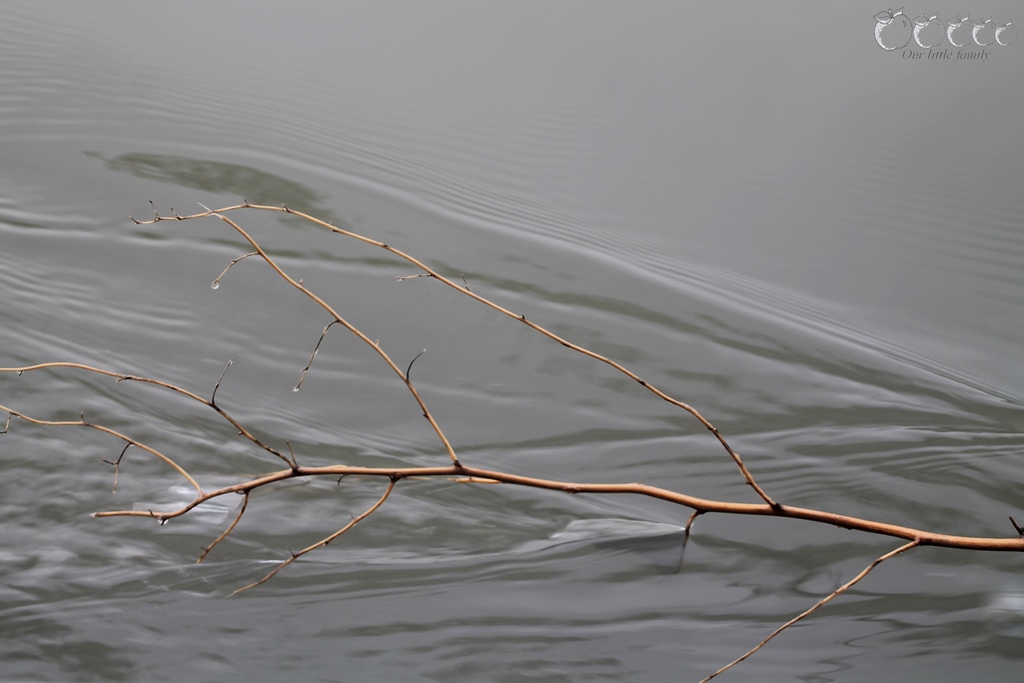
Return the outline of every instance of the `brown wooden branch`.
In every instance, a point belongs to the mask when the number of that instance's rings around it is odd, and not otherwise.
[[[179,509],[162,513],[136,510],[112,510],[93,513],[93,517],[140,516],[167,520],[184,515],[196,507],[212,499],[229,494],[240,494],[298,477],[345,477],[356,476],[386,478],[397,480],[413,478],[447,479],[467,483],[497,483],[558,491],[571,494],[628,494],[652,498],[689,508],[700,514],[713,513],[775,517],[809,521],[872,534],[913,541],[919,545],[980,551],[1024,552],[1024,540],[1018,536],[1005,538],[950,535],[814,509],[791,506],[773,507],[767,504],[730,502],[702,498],[643,483],[591,483],[546,479],[475,467],[464,463],[459,466],[392,468],[377,468],[343,465],[289,468],[204,493]]]
[[[294,389],[299,390],[329,329],[338,323],[370,347],[407,388],[447,452],[450,464],[433,467],[370,468],[338,464],[318,467],[302,467],[288,441],[286,454],[257,438],[217,403],[217,395],[233,360],[227,363],[208,400],[189,390],[164,381],[71,362],[55,362],[0,369],[0,373],[22,374],[45,370],[72,369],[115,378],[117,382],[131,381],[152,385],[208,407],[235,428],[239,435],[286,464],[286,469],[270,472],[205,492],[188,470],[174,459],[124,433],[86,420],[84,414],[78,421],[55,421],[32,417],[0,404],[0,411],[8,414],[2,434],[9,431],[14,420],[45,426],[72,426],[98,430],[124,443],[118,459],[106,462],[115,466],[115,488],[125,454],[133,446],[156,457],[181,475],[195,490],[194,499],[174,510],[110,510],[93,513],[94,517],[149,517],[162,524],[185,514],[213,499],[236,494],[244,497],[238,513],[228,527],[204,549],[196,562],[201,562],[236,529],[242,519],[253,491],[299,477],[342,477],[356,476],[388,479],[387,487],[377,501],[339,530],[293,554],[260,579],[235,591],[233,595],[263,584],[305,554],[324,547],[381,508],[400,480],[440,479],[469,484],[504,484],[580,494],[624,494],[644,496],[693,510],[684,529],[688,538],[697,516],[708,513],[766,516],[800,520],[901,539],[907,543],[875,560],[857,576],[769,634],[757,646],[704,679],[709,680],[748,658],[780,633],[817,610],[859,582],[883,561],[919,546],[1006,552],[1024,552],[1024,530],[1010,517],[1016,536],[1005,538],[948,535],[875,520],[780,504],[759,486],[750,470],[716,427],[690,405],[663,392],[618,362],[578,345],[470,290],[463,277],[462,285],[442,275],[414,257],[383,242],[342,229],[311,216],[286,208],[245,203],[196,214],[161,216],[154,207],[154,218],[137,224],[216,217],[234,229],[255,251],[234,259],[212,283],[214,289],[237,262],[257,255],[281,277],[326,312],[333,319],[323,330]],[[289,276],[254,238],[224,213],[246,209],[280,212],[296,216],[339,234],[385,250],[421,270],[418,274],[398,277],[399,281],[417,278],[432,278],[570,349],[612,367],[664,401],[688,413],[712,433],[762,502],[748,503],[706,499],[639,482],[602,484],[553,480],[475,467],[460,461],[454,449],[411,380],[411,369],[421,351],[403,371],[379,344],[349,322],[301,281]]]

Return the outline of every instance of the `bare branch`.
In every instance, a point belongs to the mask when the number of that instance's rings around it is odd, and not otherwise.
[[[331,465],[318,467],[291,467],[205,493],[179,509],[171,512],[159,513],[160,517],[169,519],[183,515],[199,505],[220,496],[245,492],[298,477],[341,477],[350,476],[416,479],[438,478],[468,484],[505,484],[565,492],[571,494],[626,494],[643,496],[690,508],[702,514],[713,513],[775,517],[804,520],[877,535],[916,541],[921,545],[979,551],[1024,552],[1024,539],[1019,537],[997,538],[949,535],[819,510],[785,505],[782,512],[764,503],[739,503],[701,498],[659,487],[640,483],[591,483],[544,479],[464,465],[439,467],[419,467],[377,468],[345,465]],[[135,516],[156,516],[139,510],[117,510],[92,513],[94,517]]]
[[[339,482],[351,475],[389,480],[377,501],[339,530],[298,551],[289,551],[289,557],[260,579],[236,590],[233,595],[264,584],[297,559],[330,543],[380,508],[387,500],[399,480],[439,479],[466,484],[503,484],[579,494],[626,494],[648,497],[692,509],[685,526],[683,553],[697,517],[706,513],[768,516],[820,523],[904,540],[904,545],[877,558],[858,575],[775,630],[745,654],[703,679],[708,681],[751,656],[786,629],[810,615],[864,579],[879,564],[914,547],[923,546],[1024,553],[1024,530],[1011,515],[1009,519],[1017,535],[1008,539],[949,535],[820,510],[780,505],[761,488],[740,457],[715,426],[690,405],[663,392],[616,361],[578,345],[470,290],[464,275],[460,285],[410,255],[386,243],[338,227],[287,207],[252,205],[246,200],[241,204],[213,210],[201,204],[204,213],[161,216],[154,206],[154,217],[147,221],[130,220],[137,224],[151,224],[167,220],[179,221],[212,216],[228,224],[255,250],[233,260],[210,285],[214,290],[233,265],[252,256],[259,256],[275,273],[326,312],[332,320],[325,326],[293,391],[299,391],[330,328],[338,323],[373,350],[406,387],[444,447],[452,463],[437,467],[362,467],[343,465],[300,467],[290,441],[286,440],[287,454],[263,442],[217,404],[217,394],[234,358],[229,360],[207,399],[176,385],[164,381],[68,362],[45,363],[17,368],[0,368],[0,373],[23,373],[47,369],[75,369],[114,378],[116,382],[130,381],[153,385],[208,407],[235,428],[240,436],[288,465],[286,469],[243,478],[233,484],[205,492],[187,470],[171,458],[121,432],[87,420],[83,412],[78,421],[56,421],[34,418],[0,404],[7,417],[2,433],[7,433],[14,418],[44,426],[74,426],[97,430],[125,443],[116,461],[100,459],[114,467],[114,492],[117,488],[120,465],[130,447],[135,446],[161,460],[186,479],[196,492],[192,500],[174,510],[111,510],[92,513],[94,517],[146,517],[163,524],[188,513],[207,502],[223,496],[240,495],[244,498],[237,514],[226,530],[204,549],[196,561],[201,564],[212,550],[231,534],[244,517],[251,492],[299,477],[332,477]],[[498,312],[516,320],[565,347],[606,364],[661,399],[691,415],[712,434],[734,462],[746,484],[754,490],[761,502],[741,503],[701,498],[644,483],[610,483],[600,484],[544,479],[461,464],[453,447],[411,380],[411,368],[426,349],[412,358],[404,372],[381,347],[379,340],[371,339],[304,284],[303,278],[294,279],[237,223],[224,214],[241,208],[288,213],[342,235],[384,250],[413,265],[422,272],[396,278],[400,281],[430,277]]]

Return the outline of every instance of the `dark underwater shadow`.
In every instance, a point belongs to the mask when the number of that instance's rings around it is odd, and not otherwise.
[[[257,204],[278,205],[285,204],[289,207],[334,223],[341,224],[321,202],[328,197],[295,181],[243,165],[171,155],[144,153],[130,153],[108,158],[96,151],[85,151],[87,156],[103,161],[110,170],[127,173],[140,178],[161,181],[213,193],[233,195]]]

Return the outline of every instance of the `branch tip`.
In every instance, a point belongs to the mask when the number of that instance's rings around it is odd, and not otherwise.
[[[412,366],[418,358],[424,354],[428,349],[424,348],[411,360],[407,368],[405,375],[405,380],[407,384],[411,381],[410,376]]]
[[[1009,516],[1009,519],[1015,530],[1019,534],[1022,539],[1024,539],[1024,528],[1017,524],[1013,516]]]
[[[232,356],[227,362],[213,390],[209,404],[212,407],[216,407],[216,394],[228,370],[235,360]]]
[[[228,265],[217,277],[211,284],[211,289],[218,289],[220,285],[221,280],[233,266],[243,260],[253,256],[259,255],[259,252],[251,252],[243,255],[232,260]]]
[[[308,362],[301,372],[300,379],[292,390],[294,392],[298,392],[302,385],[325,337],[331,327],[339,322],[338,320],[334,320],[323,328],[322,332],[312,352]]]

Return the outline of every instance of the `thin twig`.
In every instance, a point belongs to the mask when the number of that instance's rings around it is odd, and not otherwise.
[[[4,411],[13,416],[31,423],[46,426],[70,426],[90,428],[113,436],[127,443],[143,450],[155,456],[170,466],[188,481],[196,491],[198,496],[202,496],[203,492],[201,487],[189,473],[172,459],[157,450],[122,433],[102,425],[87,422],[83,414],[79,421],[52,421],[33,418],[13,409],[0,405],[0,411]]]
[[[216,395],[228,370],[234,362],[234,356],[227,361],[227,363],[214,388],[209,402],[211,406],[216,406]]]
[[[342,528],[314,544],[296,552],[291,553],[291,556],[263,577],[257,581],[235,590],[230,594],[233,596],[265,583],[286,567],[304,555],[312,551],[325,546],[346,532],[375,511],[386,501],[397,483],[398,478],[391,478],[383,494],[373,505]]]
[[[1014,528],[1021,537],[1024,538],[1024,529],[1016,522],[1012,516],[1009,516],[1009,519]]]
[[[762,648],[771,640],[788,628],[813,613],[826,604],[843,593],[863,579],[876,567],[883,562],[919,545],[921,540],[916,539],[904,545],[877,558],[856,576],[848,582],[817,602],[814,606],[806,610],[776,629],[753,648],[740,657],[719,669],[704,679],[699,683],[705,683],[748,658]]]
[[[411,376],[411,369],[416,360],[425,353],[427,349],[425,348],[419,352],[410,362],[408,366],[405,374],[406,380],[409,380]]]
[[[251,491],[243,491],[243,500],[240,509],[235,518],[228,528],[209,545],[205,547],[196,562],[197,564],[202,563],[209,553],[232,532],[240,521],[246,509]]]
[[[225,269],[215,278],[211,284],[211,289],[218,289],[220,285],[220,281],[235,264],[247,258],[258,255],[258,252],[251,252],[233,259]]]
[[[292,391],[297,393],[300,389],[324,339],[328,331],[333,325],[338,324],[338,320],[334,320],[323,328],[323,330],[312,352],[308,362],[302,371],[299,380]]]

